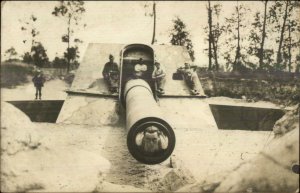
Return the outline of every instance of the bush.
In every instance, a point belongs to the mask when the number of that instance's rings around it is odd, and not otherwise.
[[[28,77],[29,75],[33,75],[33,67],[31,66],[24,66],[12,64],[4,64],[2,65],[1,66],[1,87],[4,88],[10,88],[29,82]]]
[[[73,73],[69,73],[64,76],[64,80],[67,84],[71,85],[74,79],[75,75]]]

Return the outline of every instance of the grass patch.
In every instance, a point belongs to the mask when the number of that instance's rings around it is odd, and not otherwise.
[[[4,88],[12,88],[16,86],[21,85],[30,81],[28,77],[28,76],[33,75],[33,67],[31,66],[20,65],[12,63],[6,63],[1,65],[1,87]]]

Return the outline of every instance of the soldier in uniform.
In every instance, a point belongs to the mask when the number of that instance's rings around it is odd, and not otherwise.
[[[42,70],[37,70],[37,72],[33,78],[32,80],[36,89],[35,98],[36,99],[38,99],[38,96],[41,101],[42,92],[42,88],[44,85],[45,79],[41,71]]]
[[[168,140],[167,138],[160,130],[153,126],[149,126],[151,127],[146,128],[143,133],[140,134],[137,145],[141,148],[141,150],[148,154],[160,152],[166,149],[167,149],[168,144]]]
[[[119,76],[119,69],[117,63],[114,62],[114,58],[113,55],[110,54],[109,57],[109,62],[106,63],[102,72],[103,77],[106,82],[108,86],[110,91],[113,92],[118,92]]]
[[[190,87],[191,93],[193,95],[199,95],[198,83],[199,81],[197,73],[196,74],[195,69],[192,69],[189,63],[185,63],[185,66],[177,69],[178,72],[183,74],[184,79],[189,87]]]
[[[155,69],[152,74],[152,79],[156,82],[157,92],[160,94],[164,94],[164,90],[165,78],[166,74],[164,68],[162,68],[160,63],[158,62],[156,62],[154,63],[156,68]]]
[[[145,74],[147,70],[147,66],[148,65],[144,64],[144,62],[142,58],[140,58],[137,64],[134,65],[134,71],[133,78],[136,79],[140,78],[143,79],[145,78]]]

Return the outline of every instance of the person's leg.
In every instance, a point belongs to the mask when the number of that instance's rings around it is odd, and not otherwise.
[[[164,90],[164,88],[166,80],[165,78],[161,78],[160,81],[160,88],[163,92]]]
[[[36,88],[35,99],[38,99],[38,87],[34,87]]]
[[[191,94],[194,95],[198,95],[199,93],[197,85],[197,81],[199,81],[198,78],[199,77],[195,74],[194,73],[191,77]]]
[[[157,85],[157,89],[160,94],[164,94],[164,81],[166,80],[162,79],[159,79],[156,81]]]
[[[191,85],[193,90],[194,90],[196,89],[195,85],[196,87],[196,82],[197,76],[194,74],[192,74],[191,79]]]
[[[197,74],[195,72],[192,77],[193,87],[193,88],[197,94],[199,94],[200,88],[201,87],[199,79]]]
[[[38,89],[39,99],[41,99],[41,94],[42,96],[41,90],[42,92],[42,87],[39,87]]]
[[[118,84],[119,80],[118,77],[114,76],[112,76],[110,80],[110,86],[111,92],[118,92],[118,88],[119,82]]]

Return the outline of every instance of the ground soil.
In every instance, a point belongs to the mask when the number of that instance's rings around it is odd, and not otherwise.
[[[129,154],[126,144],[127,132],[123,126],[108,127],[67,124],[32,123],[24,118],[20,124],[20,116],[15,116],[18,110],[10,106],[8,111],[1,111],[1,122],[5,121],[8,128],[1,128],[1,134],[14,130],[13,135],[7,135],[7,141],[13,144],[16,138],[23,142],[28,139],[18,135],[26,136],[29,134],[35,137],[35,144],[40,144],[36,149],[19,147],[20,152],[13,155],[9,154],[7,149],[1,149],[3,156],[1,162],[9,163],[6,173],[1,172],[1,176],[6,183],[5,190],[18,191],[37,190],[46,192],[91,191],[106,192],[110,191],[117,192],[124,192],[175,191],[198,182],[210,181],[210,179],[220,179],[241,164],[254,158],[262,151],[267,148],[273,139],[274,135],[273,131],[260,131],[220,130],[213,128],[192,129],[188,128],[176,128],[175,132],[177,139],[176,147],[172,156],[172,161],[176,164],[175,168],[170,168],[170,158],[161,164],[153,165],[146,165],[139,163]],[[18,100],[33,100],[35,90],[31,83],[11,89],[1,89],[1,101]],[[43,93],[43,100],[64,100],[67,96],[64,91],[69,86],[59,79],[46,82]],[[273,103],[261,101],[254,103],[249,103],[243,100],[224,97],[214,97],[206,99],[208,103],[212,103],[268,107],[277,107]],[[19,167],[12,165],[21,159],[26,163]],[[50,155],[45,159],[40,159],[41,155]],[[67,172],[56,180],[55,176]],[[72,160],[77,160],[72,166]],[[10,117],[4,120],[3,116]],[[35,168],[33,164],[40,166]],[[22,173],[17,169],[22,169]]]

